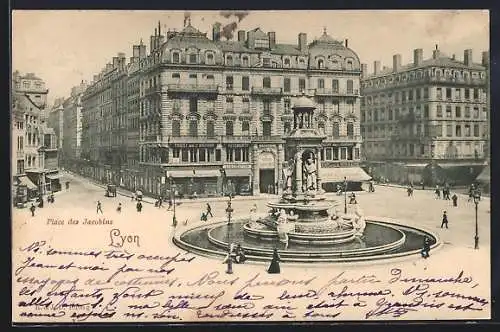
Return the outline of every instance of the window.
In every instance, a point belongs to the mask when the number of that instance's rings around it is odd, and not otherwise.
[[[473,99],[475,100],[479,99],[479,89],[475,88],[473,90]]]
[[[421,90],[422,89],[418,88],[416,90],[416,100],[420,100],[421,98]]]
[[[374,110],[373,117],[373,121],[378,121],[378,110]]]
[[[339,137],[340,135],[340,126],[339,122],[333,122],[333,132],[332,136],[335,137]]]
[[[424,89],[424,95],[423,97],[424,99],[428,99],[429,97],[429,88],[427,87],[425,88]]]
[[[266,88],[271,88],[271,81],[270,77],[264,77],[263,80],[263,87]]]
[[[461,116],[461,108],[460,106],[456,106],[455,111],[455,116],[456,118],[460,118]]]
[[[255,42],[254,47],[257,48],[261,48],[268,49],[269,47],[269,40],[267,39],[255,39]]]
[[[446,116],[447,118],[451,118],[452,116],[452,110],[450,105],[447,105],[446,108]]]
[[[470,129],[470,125],[469,124],[465,124],[464,127],[464,136],[469,137],[470,137],[471,133]]]
[[[197,79],[197,74],[189,74],[189,79]]]
[[[437,88],[436,91],[436,98],[440,100],[442,100],[442,88]]]
[[[269,117],[271,114],[271,102],[267,100],[264,100],[263,103],[263,115]]]
[[[450,88],[446,88],[446,99],[451,99],[452,97],[452,89]]]
[[[197,62],[197,55],[195,54],[190,54],[189,57],[189,63],[192,64],[196,64]]]
[[[460,88],[456,88],[455,91],[455,100],[460,100],[461,98],[461,90]]]
[[[353,80],[347,80],[347,93],[349,94],[353,94]]]
[[[284,132],[285,134],[290,132],[291,130],[291,126],[290,122],[285,122],[284,125]]]
[[[172,55],[172,63],[180,63],[180,57],[178,52],[174,52]]]
[[[285,113],[289,113],[291,108],[291,104],[290,99],[284,99],[284,109]]]
[[[321,59],[320,58],[317,62],[317,66],[319,69],[323,69],[324,67],[324,61]]]
[[[469,98],[470,100],[470,90],[469,88],[465,88],[464,93],[464,98],[468,100]]]
[[[206,122],[206,128],[207,136],[211,138],[215,136],[214,121],[210,120]]]
[[[226,60],[226,65],[231,66],[233,65],[233,57],[231,55],[227,55]]]
[[[215,157],[216,161],[221,161],[221,149],[216,149],[215,152]]]
[[[326,148],[325,151],[326,151],[325,156],[325,160],[332,160],[332,148]]]
[[[474,107],[473,112],[473,117],[475,118],[479,118],[479,109],[478,107]]]
[[[390,109],[388,111],[388,120],[393,120],[393,111],[394,110]]]
[[[247,76],[243,76],[242,79],[242,90],[247,91],[249,90],[249,77]]]
[[[413,99],[414,94],[413,93],[414,91],[413,90],[409,90],[408,93],[408,100],[412,101]]]
[[[248,58],[247,56],[243,56],[242,59],[242,66],[247,67],[248,67],[249,63]]]
[[[479,126],[478,124],[474,124],[473,130],[474,132],[474,137],[479,137]],[[470,136],[470,128],[469,131],[469,135],[467,136]],[[468,127],[468,125],[465,126]]]
[[[172,123],[172,136],[177,137],[181,136],[180,135],[180,121],[178,120],[173,120]]]
[[[461,127],[462,129],[461,125],[456,125],[455,132],[455,136],[457,137],[461,137],[462,133],[461,132]]]
[[[341,147],[343,148],[340,148],[341,154],[341,158],[339,159],[343,160],[346,160],[347,158],[347,148]]]
[[[429,105],[425,104],[427,105],[424,105],[424,118],[429,118]]]
[[[290,78],[284,78],[284,92],[290,92],[291,88],[291,83]]]
[[[284,66],[290,66],[290,59],[286,58],[285,60],[284,58]]]
[[[453,133],[452,132],[452,125],[446,125],[446,133],[447,137],[451,137]]]
[[[349,138],[353,138],[354,134],[354,126],[352,122],[348,122],[350,123],[347,123],[347,135]]]
[[[213,64],[214,62],[214,57],[212,53],[211,53],[207,54],[207,56],[206,63],[209,64]]]
[[[353,68],[353,64],[352,60],[348,60],[347,63],[347,68],[345,69],[349,70],[352,70]]]
[[[464,115],[465,118],[470,118],[471,115],[470,108],[469,106],[465,106],[465,110]]]
[[[318,89],[324,89],[324,79],[318,79]]]
[[[227,76],[226,79],[226,89],[228,90],[232,90],[233,88],[233,76]]]
[[[242,124],[242,131],[243,135],[249,135],[249,121],[243,121]]]
[[[402,91],[401,94],[401,101],[402,103],[406,102],[406,91]]]
[[[337,79],[333,79],[332,82],[332,90],[334,93],[338,93],[339,89],[339,80]]]
[[[233,99],[231,98],[226,98],[226,112],[229,113],[234,113],[234,106]]]
[[[226,124],[226,136],[233,136],[234,134],[233,126],[233,122],[231,121],[227,121]]]
[[[271,136],[271,122],[267,121],[266,121],[262,123],[263,132],[263,136]]]
[[[300,92],[304,92],[306,88],[306,84],[305,79],[301,78],[299,80],[299,90]]]
[[[443,117],[442,105],[437,105],[436,112],[436,117]]]

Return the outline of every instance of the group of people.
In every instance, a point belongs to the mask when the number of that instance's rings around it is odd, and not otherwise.
[[[42,195],[41,195],[37,198],[36,202],[38,203],[37,206],[39,208],[43,208],[44,206],[44,199]],[[52,193],[47,196],[47,203],[54,203],[55,201],[54,194]],[[30,210],[32,216],[35,216],[36,207],[34,203],[31,203]]]
[[[212,209],[209,203],[207,201],[206,206],[206,210],[204,211],[202,211],[200,219],[202,221],[208,221],[208,216],[213,217]]]

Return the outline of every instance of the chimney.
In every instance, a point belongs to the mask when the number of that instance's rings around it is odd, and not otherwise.
[[[362,78],[366,78],[368,75],[368,68],[367,64],[363,63],[362,65],[361,63],[361,76]]]
[[[244,43],[245,41],[245,36],[246,34],[244,30],[239,30],[238,33],[238,41]]]
[[[157,47],[160,48],[163,44],[165,41],[165,36],[161,35],[160,35],[156,38],[158,38],[157,43]]]
[[[438,47],[437,43],[435,46],[435,50],[433,52],[433,59],[435,59],[439,58],[440,54],[440,52],[438,48]]]
[[[399,71],[401,67],[401,63],[402,59],[401,54],[395,54],[397,55],[393,55],[393,71],[395,72]]]
[[[486,67],[489,66],[489,53],[488,51],[484,51],[483,53],[482,51],[482,65]]]
[[[305,33],[299,33],[298,38],[298,42],[299,50],[302,51],[306,51],[307,47],[307,34]]]
[[[112,67],[115,68],[119,65],[119,57],[113,57],[112,62]]]
[[[255,44],[255,32],[251,30],[247,32],[247,46],[251,48],[254,48]]]
[[[140,51],[140,46],[138,45],[133,45],[133,53],[132,57],[137,58],[139,57]]]
[[[464,50],[464,64],[467,66],[471,66],[473,61],[472,56],[472,49],[468,49]]]
[[[414,58],[413,63],[414,61],[414,66],[420,66],[422,64],[423,60],[423,49],[419,48],[421,49],[414,49]]]
[[[345,39],[345,47],[348,48],[348,39]]]
[[[220,39],[220,25],[218,24],[214,24],[212,33],[212,37],[213,41],[219,41]]]
[[[276,48],[275,47],[276,43],[276,33],[274,32],[268,32],[269,43],[270,49]]]
[[[377,75],[380,73],[380,69],[381,65],[380,61],[374,61],[374,74]]]
[[[139,58],[141,58],[141,59],[146,57],[146,45],[144,45],[142,39],[141,39],[139,47]]]

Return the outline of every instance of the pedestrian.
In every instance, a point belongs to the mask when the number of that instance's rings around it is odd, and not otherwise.
[[[349,204],[357,204],[356,197],[355,193],[353,191],[350,196],[350,199]]]
[[[32,216],[33,217],[35,216],[35,212],[36,208],[34,204],[32,202],[30,209]]]
[[[257,204],[256,206],[255,202],[250,210],[250,213],[256,213],[257,211]]]
[[[410,197],[411,195],[411,190],[412,190],[410,186],[408,184],[407,189],[407,196]]]
[[[213,217],[212,210],[212,209],[209,203],[207,201],[206,206],[206,211],[207,217],[209,214],[212,218]]]
[[[173,199],[169,198],[167,211],[168,211],[172,208],[173,204],[172,205],[172,200]]]
[[[273,256],[269,267],[267,271],[270,274],[279,274],[280,272],[280,264],[279,266],[280,258],[277,247],[276,249],[275,247],[273,251]]]
[[[241,244],[237,244],[237,246],[235,252],[235,263],[239,264],[243,264],[246,260],[246,256],[242,247],[241,248]]]
[[[207,215],[203,212],[202,211],[200,220],[203,221],[207,221]]]
[[[141,212],[142,210],[142,204],[140,200],[139,200],[136,205],[137,212]]]
[[[456,207],[457,207],[457,203],[458,197],[456,194],[453,194],[452,198],[453,206]]]
[[[440,197],[440,190],[438,185],[436,185],[435,193],[436,197],[436,199],[439,199]]]
[[[444,225],[445,227],[446,225],[447,230],[448,228],[448,218],[445,210],[443,213],[441,227],[442,229]]]
[[[159,198],[159,207],[160,207],[164,206],[162,205],[163,203],[163,199],[161,195]]]
[[[117,208],[117,212],[120,213],[121,213],[122,207],[121,203],[119,203]]]
[[[426,236],[425,235],[421,252],[421,256],[426,259],[431,255],[429,255],[430,249],[430,239]]]
[[[96,213],[97,213],[101,212],[99,213],[103,214],[101,202],[99,201],[97,201],[97,204],[96,211],[97,209]]]

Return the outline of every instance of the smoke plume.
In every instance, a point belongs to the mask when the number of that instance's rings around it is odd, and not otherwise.
[[[235,22],[233,22],[229,24],[224,26],[222,29],[221,35],[228,40],[230,40],[232,39],[237,28],[237,23]]]
[[[191,14],[190,12],[184,12],[184,27],[186,26],[188,21],[190,20]]]
[[[233,20],[234,21],[228,24],[223,27],[220,35],[228,40],[230,40],[233,38],[234,34],[238,27],[238,23],[240,23],[245,17],[249,15],[249,11],[222,11],[221,10],[220,15],[226,19],[230,19],[232,17],[237,18],[237,21]],[[213,26],[220,28],[221,24],[217,22]]]

